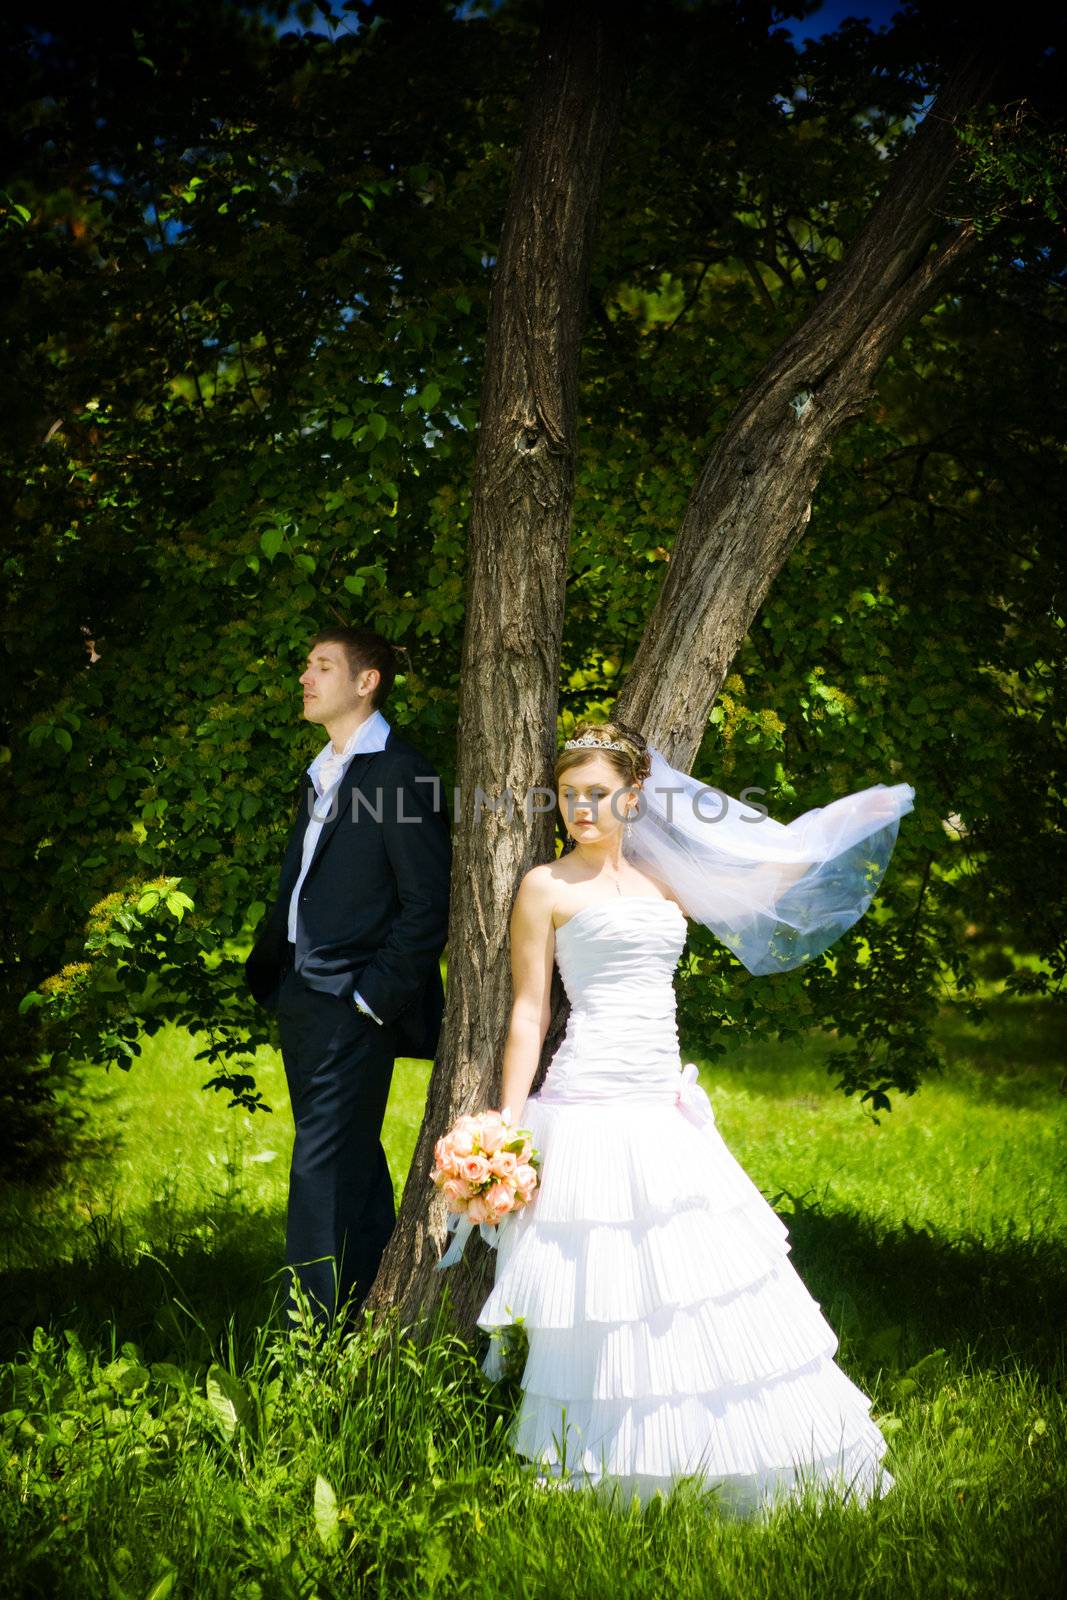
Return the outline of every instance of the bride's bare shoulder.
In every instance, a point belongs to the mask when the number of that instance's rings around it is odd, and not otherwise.
[[[551,864],[541,864],[528,870],[520,881],[514,903],[514,911],[521,916],[536,916],[552,906],[556,892],[556,882],[551,869]]]
[[[561,899],[561,895],[565,896],[569,881],[557,861],[538,865],[528,870],[520,881],[513,908],[513,919],[520,924],[535,924],[542,926],[548,923],[555,924],[555,915]]]
[[[510,920],[510,932],[514,941],[542,941],[553,926],[553,913],[558,894],[558,886],[553,879],[549,864],[532,868],[520,878]]]

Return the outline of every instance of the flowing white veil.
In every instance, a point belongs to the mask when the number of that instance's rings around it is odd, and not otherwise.
[[[913,809],[915,789],[907,783],[874,785],[808,811],[786,824],[770,817],[762,806],[736,799],[671,766],[659,751],[648,745],[652,768],[641,789],[639,810],[624,830],[623,852],[630,861],[669,884],[691,917],[709,928],[754,975],[792,970],[823,952],[865,913],[882,880],[895,844],[901,817]]]

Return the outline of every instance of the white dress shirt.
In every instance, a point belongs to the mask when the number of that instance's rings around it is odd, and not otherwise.
[[[384,750],[391,726],[380,712],[376,709],[350,736],[341,752],[334,751],[332,739],[322,748],[307,769],[318,796],[311,813],[303,840],[301,869],[290,899],[288,919],[288,938],[295,947],[298,898],[324,822],[330,817],[337,787],[351,758],[357,753],[377,752]],[[354,1003],[381,1026],[381,1021],[356,990],[353,995]]]

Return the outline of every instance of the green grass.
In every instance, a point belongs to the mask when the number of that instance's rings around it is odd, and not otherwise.
[[[1067,1295],[1067,1205],[1061,1171],[1067,1119],[1061,1031],[1051,1008],[994,1001],[980,1030],[945,1010],[939,1028],[950,1070],[874,1125],[824,1071],[834,1040],[741,1049],[703,1074],[724,1139],[791,1228],[792,1260],[841,1337],[837,1359],[874,1400],[897,1487],[872,1507],[797,1505],[757,1524],[731,1523],[686,1489],[647,1512],[534,1489],[505,1443],[515,1386],[486,1384],[473,1353],[445,1332],[424,1349],[369,1329],[314,1351],[280,1330],[285,1194],[292,1133],[281,1061],[262,1051],[256,1073],[273,1116],[227,1111],[225,1098],[201,1093],[195,1041],[167,1033],[149,1041],[133,1072],[92,1080],[94,1145],[50,1188],[8,1189],[0,1199],[0,1427],[3,1431],[0,1594],[123,1597],[412,1596],[738,1596],[774,1600],[869,1595],[1053,1596],[1058,1590],[1066,1492],[1063,1332]],[[428,1067],[398,1062],[384,1141],[399,1196],[422,1110]]]

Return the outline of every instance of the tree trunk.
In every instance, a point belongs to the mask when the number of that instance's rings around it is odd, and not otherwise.
[[[444,1245],[446,1210],[429,1183],[434,1144],[460,1114],[498,1104],[499,1068],[511,994],[508,924],[517,884],[528,868],[552,855],[555,819],[552,785],[560,655],[573,497],[578,369],[591,255],[604,176],[622,99],[625,28],[618,6],[551,3],[543,14],[539,48],[492,288],[470,527],[459,709],[457,781],[446,1013],[425,1114],[396,1225],[367,1306],[394,1309],[411,1325],[429,1308],[447,1279],[459,1321],[467,1328],[485,1295],[492,1258],[479,1238],[471,1239],[463,1263],[443,1275],[434,1270]],[[540,785],[542,810],[527,817],[526,798]]]

